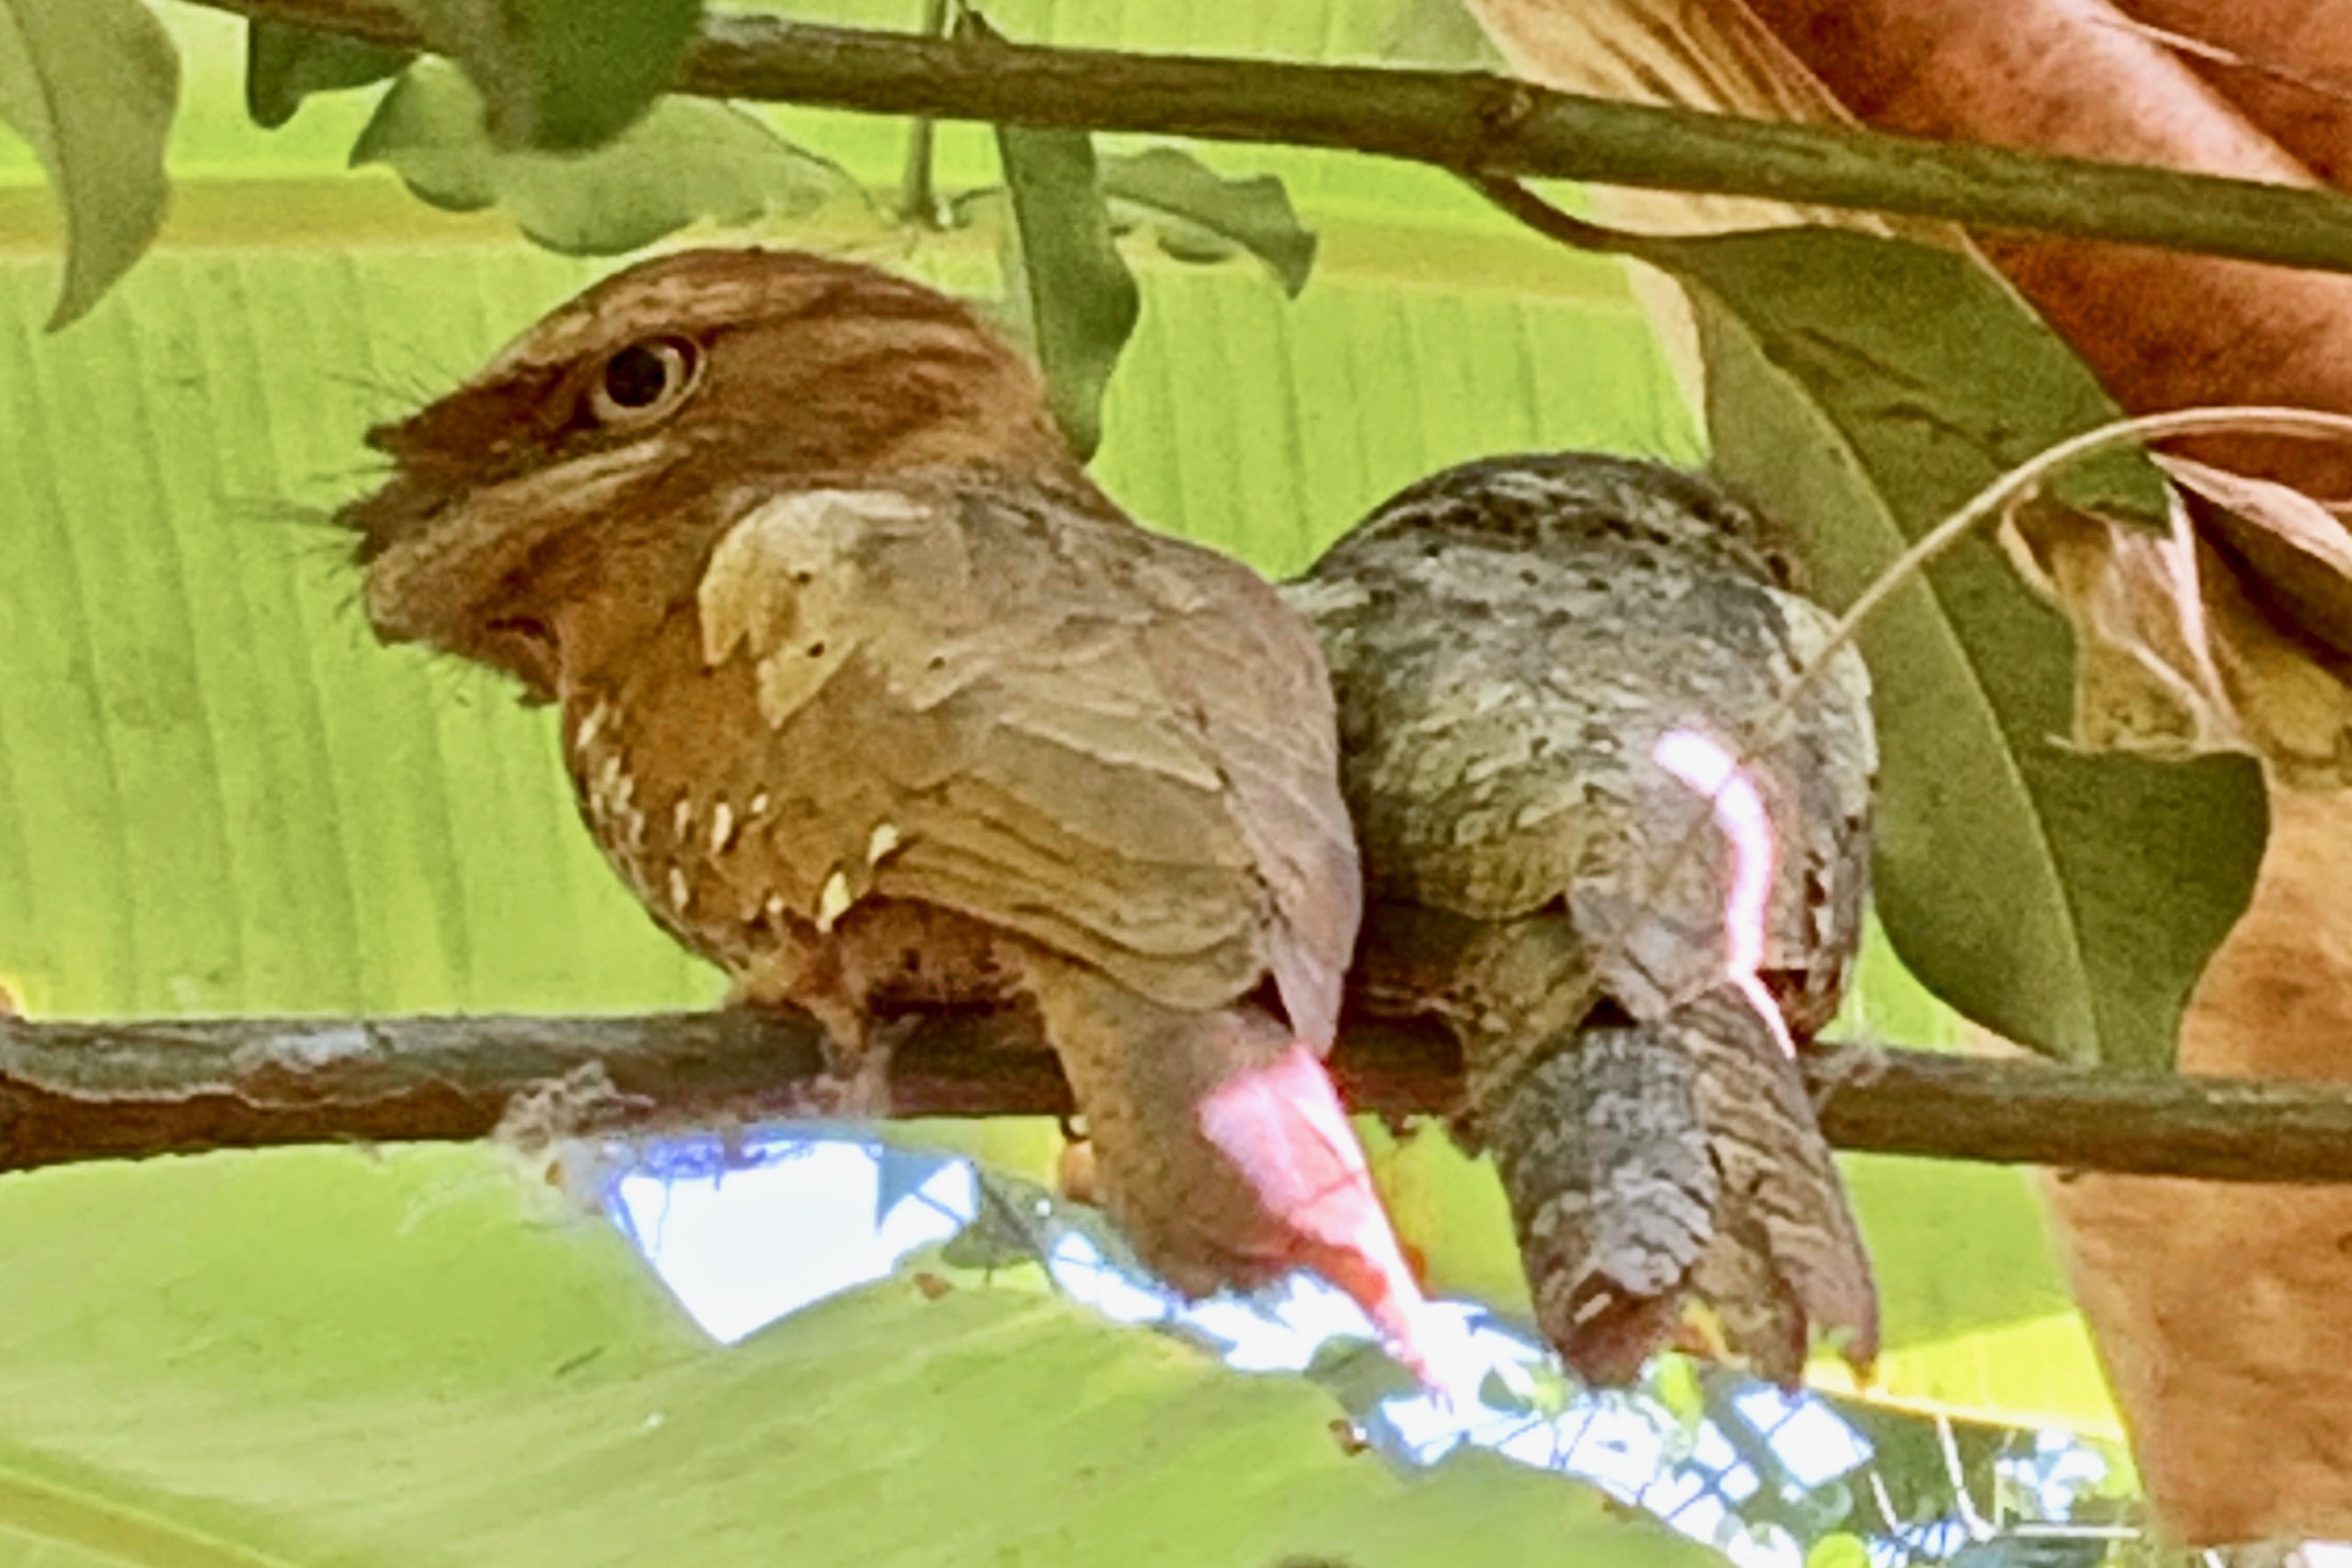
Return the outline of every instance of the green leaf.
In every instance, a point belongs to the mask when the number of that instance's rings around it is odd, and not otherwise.
[[[1402,0],[1382,43],[1381,57],[1387,64],[1511,73],[1509,64],[1465,0]]]
[[[1066,437],[1081,459],[1090,457],[1102,438],[1101,405],[1110,376],[1141,312],[1139,290],[1112,235],[1091,140],[1085,132],[998,127],[996,135],[1013,213],[1016,248],[1008,268],[1015,317],[1026,323],[1047,382],[1053,412]]]
[[[248,115],[257,125],[275,130],[290,121],[307,95],[366,86],[399,74],[415,57],[412,51],[389,48],[373,43],[284,23],[253,20],[247,24],[246,99]]]
[[[1318,1344],[1303,1375],[1328,1392],[1349,1416],[1361,1419],[1387,1398],[1412,1396],[1422,1390],[1417,1377],[1372,1340],[1334,1336]]]
[[[1803,1568],[1870,1568],[1871,1559],[1867,1545],[1859,1536],[1844,1532],[1834,1532],[1823,1536],[1812,1543],[1806,1552]]]
[[[2016,1041],[2073,1061],[2168,1066],[2188,993],[2251,894],[2268,821],[2259,768],[2246,758],[2211,758],[2178,765],[2068,752],[2072,643],[2063,622],[2035,599],[1987,539],[1958,547],[1864,630],[1883,753],[1874,889],[1879,916],[1910,969],[1952,1008]],[[2000,282],[1970,258],[1842,231],[1789,230],[1643,245],[1642,254],[1694,285],[1708,371],[1708,414],[1720,472],[1767,510],[1801,529],[1825,601],[1846,604],[1909,543],[2009,468],[2057,441],[2116,416],[2091,375]],[[2091,465],[2056,488],[2069,502],[2138,511],[2150,503],[2135,459]]]
[[[163,153],[179,92],[180,60],[167,34],[140,0],[0,0],[0,119],[24,137],[40,159],[65,214],[68,239],[64,280],[48,328],[56,330],[84,315],[142,254],[159,230],[169,196]]]
[[[458,61],[485,97],[491,139],[503,150],[579,151],[603,145],[637,120],[667,86],[703,10],[701,0],[410,0],[435,47]]]
[[[1136,154],[1108,156],[1101,160],[1101,190],[1108,198],[1138,206],[1175,224],[1162,227],[1161,246],[1180,259],[1195,259],[1185,248],[1195,235],[1205,235],[1250,252],[1273,270],[1287,294],[1295,298],[1306,286],[1316,255],[1317,236],[1302,224],[1280,179],[1268,173],[1232,180],[1215,173],[1191,153],[1172,147],[1156,147]]]
[[[1481,1455],[1412,1477],[1342,1445],[1329,1396],[1298,1380],[1238,1375],[1175,1340],[1108,1323],[1072,1303],[1022,1289],[959,1288],[930,1298],[903,1277],[820,1304],[729,1348],[703,1342],[608,1227],[556,1211],[488,1150],[299,1151],[59,1170],[0,1188],[0,1562],[78,1563],[77,1546],[103,1561],[205,1568],[331,1563],[355,1568],[457,1562],[574,1568],[690,1563],[722,1568],[783,1563],[1260,1565],[1307,1553],[1380,1568],[1561,1560],[1603,1568],[1701,1568],[1717,1558],[1580,1484]]]
[[[766,217],[802,217],[850,187],[835,167],[782,140],[759,120],[729,105],[695,98],[666,98],[646,117],[604,147],[581,154],[499,152],[482,132],[479,95],[460,74],[438,61],[420,61],[397,81],[352,150],[352,163],[386,162],[418,197],[436,205],[464,212],[501,205],[536,243],[569,255],[610,255],[635,249],[696,220],[738,225]]]

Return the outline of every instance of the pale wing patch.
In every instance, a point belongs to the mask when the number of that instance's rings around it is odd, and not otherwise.
[[[942,553],[923,545],[953,534],[935,511],[903,495],[886,491],[819,490],[793,494],[761,506],[735,525],[717,546],[698,590],[706,662],[715,667],[741,645],[758,663],[760,710],[771,725],[781,726],[824,686],[871,634],[887,629],[883,617],[861,613],[861,601],[921,573],[925,556]],[[919,587],[950,590],[952,582],[920,582]],[[945,562],[947,578],[955,576],[953,559]]]
[[[859,894],[853,890],[845,873],[836,867],[824,883],[814,921],[820,933],[830,933],[834,926],[856,901]]]

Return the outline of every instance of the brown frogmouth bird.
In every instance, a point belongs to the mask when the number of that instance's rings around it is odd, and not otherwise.
[[[1865,671],[1851,650],[1838,652],[1788,701],[1795,679],[1824,650],[1832,619],[1790,589],[1790,570],[1763,525],[1702,480],[1660,465],[1570,454],[1484,460],[1428,478],[1380,507],[1287,593],[1318,623],[1339,697],[1345,783],[1370,880],[1358,998],[1373,1012],[1436,1015],[1462,1043],[1469,1087],[1461,1128],[1494,1153],[1513,1213],[1541,1328],[1574,1368],[1594,1383],[1625,1383],[1679,1330],[1689,1296],[1712,1303],[1727,1345],[1783,1383],[1799,1378],[1813,1327],[1842,1332],[1848,1358],[1865,1366],[1876,1350],[1875,1298],[1868,1264],[1793,1054],[1833,1013],[1861,930],[1874,750]]]
[[[725,969],[741,1003],[803,1007],[828,1027],[839,1072],[870,1068],[879,1019],[911,1005],[1032,1007],[1088,1124],[1098,1188],[1149,1263],[1186,1291],[1258,1282],[1303,1263],[1349,1290],[1401,1340],[1417,1301],[1323,1070],[1360,910],[1360,874],[1338,781],[1333,699],[1312,632],[1262,580],[1233,560],[1137,527],[1091,483],[1054,427],[1037,374],[957,301],[884,272],[800,254],[733,250],[681,253],[624,270],[545,317],[457,392],[368,438],[394,463],[391,480],[343,514],[360,535],[366,613],[383,639],[420,642],[502,670],[562,711],[562,744],[583,817],[612,864],[666,930]]]

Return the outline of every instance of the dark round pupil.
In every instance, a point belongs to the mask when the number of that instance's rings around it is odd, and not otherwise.
[[[644,408],[656,402],[667,390],[672,371],[670,361],[646,346],[638,345],[624,349],[608,362],[604,373],[604,389],[611,401],[618,406],[634,409]]]

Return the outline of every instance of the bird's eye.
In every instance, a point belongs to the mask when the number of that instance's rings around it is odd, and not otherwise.
[[[667,337],[644,340],[618,350],[605,363],[590,399],[594,416],[605,424],[641,424],[671,412],[692,391],[699,376],[702,357],[697,344],[681,338]]]

